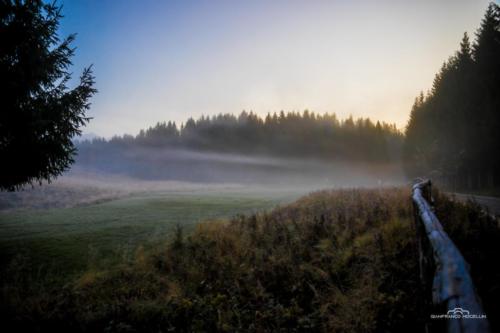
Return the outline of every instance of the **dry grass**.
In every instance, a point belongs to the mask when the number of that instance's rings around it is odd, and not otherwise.
[[[74,331],[227,332],[309,331],[318,332],[415,332],[422,330],[425,313],[418,277],[418,266],[410,194],[407,189],[394,188],[381,190],[347,190],[318,192],[305,197],[290,205],[262,213],[200,224],[187,236],[180,227],[169,243],[148,252],[138,248],[135,261],[108,270],[90,271],[55,294],[49,294],[41,310],[39,298],[23,308],[8,307],[3,313],[19,327],[45,331],[68,330]],[[447,205],[460,205],[443,200]]]

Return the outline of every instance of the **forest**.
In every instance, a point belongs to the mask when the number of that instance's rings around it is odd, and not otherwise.
[[[252,156],[265,156],[359,163],[395,163],[403,165],[407,178],[428,177],[450,190],[477,190],[499,188],[500,181],[500,94],[500,10],[498,5],[491,2],[472,43],[465,32],[457,52],[443,63],[442,67],[435,77],[431,89],[425,93],[421,92],[415,99],[407,125],[402,131],[396,125],[364,118],[339,119],[335,114],[319,114],[312,111],[268,113],[264,118],[253,112],[242,111],[239,115],[223,114],[190,118],[179,126],[173,121],[159,122],[154,126],[142,130],[135,136],[127,134],[109,139],[98,138],[91,141],[83,141],[78,144],[79,154],[77,161],[86,165],[98,163],[110,165],[109,156],[122,157],[133,148],[148,148],[154,151],[183,150]]]
[[[404,179],[399,161],[404,135],[393,125],[360,118],[355,120],[351,117],[340,121],[335,114],[320,115],[310,111],[267,114],[265,119],[252,112],[243,111],[238,116],[230,114],[221,114],[210,117],[203,116],[196,120],[191,118],[179,127],[173,122],[160,122],[134,136],[130,135],[116,136],[108,140],[99,138],[78,143],[75,170],[91,170],[98,173],[115,173],[150,180],[180,180],[184,181],[259,184],[277,183],[289,186],[305,186],[313,188],[326,183],[341,186],[351,186],[358,184],[399,183]]]
[[[81,31],[96,64],[84,67],[79,80],[73,76],[74,35],[58,36],[63,7],[55,2],[11,0],[0,2],[0,86],[5,93],[5,112],[0,112],[0,320],[3,331],[30,332],[440,332],[490,332],[500,331],[500,265],[496,264],[500,246],[500,198],[500,179],[500,6],[490,3],[474,39],[465,34],[456,53],[444,62],[429,91],[418,94],[405,127],[371,118],[342,117],[325,109],[299,111],[291,105],[264,106],[272,112],[239,111],[245,103],[226,104],[235,91],[224,87],[219,106],[184,105],[177,116],[167,102],[167,89],[180,86],[190,102],[202,99],[197,94],[210,90],[212,75],[196,69],[209,67],[221,72],[211,61],[192,67],[208,54],[188,48],[172,56],[155,47],[162,42],[189,40],[208,30],[206,22],[220,22],[219,11],[233,18],[235,10],[247,16],[247,2],[210,2],[211,12],[190,4],[185,10],[197,12],[182,40],[174,37],[184,26],[164,13],[183,9],[168,2],[106,2],[108,12],[95,0],[73,9],[81,21],[60,31]],[[373,54],[398,51],[419,43],[408,35],[384,48],[376,38],[372,47],[366,31],[380,27],[365,21],[359,27],[369,53],[347,52],[350,59],[365,54],[364,65],[381,69]],[[102,124],[100,133],[122,133],[123,125],[137,120],[124,105],[148,119],[185,119],[182,123],[170,121],[134,124],[138,134],[82,140],[83,127],[92,120]],[[315,28],[326,9],[310,1],[289,19],[306,32],[309,24]],[[156,81],[165,63],[195,72],[196,81]],[[372,83],[357,61],[347,77],[331,77],[326,95],[334,101],[333,79],[351,90],[350,79],[362,72],[364,84]],[[135,49],[145,55],[140,67],[127,51],[135,35],[141,42],[150,35],[153,42]],[[424,3],[420,8],[440,19],[454,16],[447,3],[439,8]],[[327,22],[346,17],[357,26],[361,7],[350,7],[350,16],[332,10]],[[101,114],[90,108],[99,83],[99,94],[112,101]],[[217,50],[217,61],[225,48],[234,49],[234,43],[213,38],[206,50]],[[437,40],[458,43],[465,20]],[[266,30],[259,40],[285,19],[262,25],[259,14],[273,10],[266,1],[255,18]],[[419,86],[409,88],[407,103],[396,110],[406,117]],[[284,35],[293,37],[285,55],[296,54],[299,38],[287,28]],[[367,13],[390,12],[399,8],[381,1]],[[443,54],[450,52],[449,43],[426,74],[429,85]],[[414,79],[389,63],[398,83]],[[152,87],[162,92],[160,107],[149,104]],[[370,91],[354,89],[352,97],[370,102]],[[145,81],[124,78],[132,67],[138,68]],[[273,89],[259,81],[256,102]],[[340,108],[373,117],[365,103],[357,108]],[[230,26],[239,40],[249,43],[235,21]],[[415,22],[418,35],[426,28],[432,36],[444,33]],[[116,33],[120,23],[135,29],[133,34]],[[300,22],[309,7],[316,15],[305,25]],[[349,36],[354,25],[330,27]],[[313,38],[322,49],[324,42],[316,33],[309,34],[307,47]],[[329,55],[326,63],[343,65],[350,63]],[[478,22],[485,7],[476,5],[473,23]],[[158,25],[148,26],[152,12],[160,13]],[[239,73],[246,90],[253,90],[247,76]],[[186,118],[207,109],[221,113]],[[161,60],[156,67],[145,68],[157,54]],[[410,6],[406,3],[399,17],[406,21]],[[407,22],[398,22],[390,28],[399,33]],[[304,62],[303,68],[315,70],[316,62]],[[240,64],[249,65],[250,57],[243,57]],[[137,96],[121,101],[132,90]],[[298,66],[288,65],[286,72],[296,71]],[[314,76],[308,82],[296,80],[311,88]],[[471,9],[457,2],[464,14]],[[127,45],[114,44],[125,36]],[[340,44],[328,34],[333,47]],[[412,61],[400,61],[410,69]],[[267,65],[271,53],[264,52]],[[70,9],[77,2],[65,2]],[[130,90],[120,89],[124,81]],[[109,88],[121,91],[116,96]]]
[[[431,90],[426,93],[421,93],[415,100],[405,134],[405,140],[403,152],[407,173],[411,176],[429,176],[450,188],[466,190],[498,187],[500,183],[500,86],[500,7],[491,2],[477,31],[475,40],[471,43],[467,34],[464,34],[459,50],[444,63],[440,71],[436,74]]]
[[[325,160],[340,160],[374,162],[384,162],[398,160],[404,135],[393,124],[374,122],[367,118],[339,120],[335,114],[316,114],[307,110],[303,112],[284,112],[269,114],[263,118],[252,112],[243,111],[237,116],[230,114],[220,114],[212,117],[202,116],[196,120],[190,118],[179,127],[175,122],[159,122],[154,126],[140,132],[135,136],[130,135],[116,136],[109,140],[95,139],[91,142],[80,143],[80,149],[86,153],[92,146],[125,147],[159,147],[203,151],[285,157],[307,157]]]

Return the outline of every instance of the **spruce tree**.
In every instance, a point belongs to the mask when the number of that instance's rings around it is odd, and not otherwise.
[[[461,41],[460,48],[453,57],[449,58],[435,77],[431,91],[424,99],[417,98],[412,110],[407,128],[404,148],[405,166],[410,176],[430,176],[442,181],[453,189],[475,189],[500,186],[500,155],[496,152],[500,151],[500,76],[500,10],[498,5],[493,3],[488,6],[472,48],[466,33]]]
[[[61,8],[55,4],[47,4],[39,0],[26,1],[2,0],[0,5],[0,89],[2,96],[0,118],[0,190],[15,190],[26,184],[51,180],[67,169],[73,161],[75,149],[71,139],[81,133],[80,128],[90,120],[84,113],[90,106],[89,99],[96,91],[94,87],[94,78],[90,67],[84,70],[76,87],[70,90],[67,85],[71,78],[69,70],[74,50],[71,45],[75,38],[75,34],[62,39],[58,35],[59,21],[61,17]]]
[[[500,121],[500,7],[492,2],[488,8],[476,34],[476,41],[473,46],[472,54],[476,63],[476,77],[474,89],[478,111],[476,115],[476,128],[475,139],[476,147],[482,148],[483,152],[477,159],[476,163],[484,166],[483,174],[483,182],[490,187],[500,184],[500,157],[498,153],[500,150]]]

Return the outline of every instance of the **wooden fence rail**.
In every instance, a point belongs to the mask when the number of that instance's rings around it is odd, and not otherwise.
[[[420,277],[425,288],[432,294],[433,312],[427,327],[435,327],[440,325],[436,322],[446,320],[447,332],[454,333],[490,332],[488,321],[485,316],[468,270],[468,265],[458,249],[443,229],[432,208],[431,181],[418,181],[413,187],[412,200],[413,200],[417,233],[419,241]]]

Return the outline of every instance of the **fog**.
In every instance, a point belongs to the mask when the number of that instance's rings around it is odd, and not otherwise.
[[[279,158],[267,156],[256,156],[224,153],[204,152],[185,150],[148,147],[129,146],[125,149],[114,147],[102,150],[82,150],[73,169],[74,173],[89,172],[123,176],[150,181],[178,181],[202,183],[242,184],[263,187],[301,188],[332,187],[369,187],[402,184],[405,180],[402,169],[399,163],[367,163],[352,161],[328,161],[309,158]]]
[[[161,192],[176,195],[191,193],[201,194],[218,193],[236,193],[240,194],[298,196],[322,189],[360,187],[378,187],[399,185],[405,183],[405,178],[399,163],[371,164],[358,162],[326,161],[310,158],[278,158],[267,156],[256,156],[149,147],[108,147],[101,149],[80,150],[75,163],[70,170],[52,182],[27,186],[20,191],[12,193],[0,192],[0,210],[65,207],[91,204],[115,199],[140,193]]]

